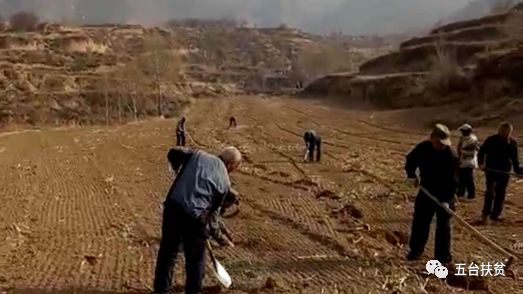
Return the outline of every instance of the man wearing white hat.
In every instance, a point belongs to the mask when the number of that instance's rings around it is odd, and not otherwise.
[[[464,124],[459,129],[462,135],[457,148],[458,156],[460,160],[458,192],[457,193],[458,198],[463,198],[467,193],[467,198],[472,201],[475,197],[474,169],[478,167],[478,160],[477,155],[480,148],[479,142],[475,134],[473,134],[472,126],[468,124]]]

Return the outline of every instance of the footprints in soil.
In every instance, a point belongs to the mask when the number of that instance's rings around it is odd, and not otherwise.
[[[384,238],[386,239],[388,243],[394,246],[402,247],[403,246],[407,244],[409,239],[408,234],[398,231],[383,231]]]
[[[253,167],[257,169],[260,169],[266,171],[268,170],[266,166],[261,164],[254,164]]]
[[[351,220],[355,219],[359,220],[363,218],[363,214],[362,210],[351,204],[346,205],[340,209],[333,211],[332,214],[333,216],[337,217],[343,221],[341,222],[348,222],[346,221]]]
[[[290,174],[286,173],[287,172],[277,171],[273,171],[268,174],[270,175],[277,176],[279,177],[286,178],[290,177]]]
[[[485,277],[463,276],[456,276],[451,267],[449,274],[446,279],[447,284],[452,287],[459,288],[471,291],[485,291],[489,290],[488,282]]]
[[[327,198],[331,199],[336,200],[340,199],[342,197],[337,193],[333,192],[329,190],[324,190],[316,194],[316,198]]]

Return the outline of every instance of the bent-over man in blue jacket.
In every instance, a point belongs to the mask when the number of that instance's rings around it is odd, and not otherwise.
[[[179,147],[168,152],[168,159],[173,169],[179,172],[169,191],[164,206],[162,229],[162,238],[158,255],[155,274],[154,287],[155,293],[168,293],[171,289],[175,263],[180,245],[183,244],[186,266],[186,278],[185,293],[190,294],[201,293],[205,266],[205,253],[206,243],[210,232],[215,226],[209,226],[212,216],[218,216],[217,212],[224,201],[232,191],[229,177],[229,173],[237,169],[241,161],[241,153],[234,147],[227,147],[221,151],[219,157],[200,150],[193,150]]]

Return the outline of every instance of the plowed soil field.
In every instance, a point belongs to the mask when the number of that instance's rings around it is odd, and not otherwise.
[[[404,156],[414,144],[428,137],[427,131],[401,127],[394,122],[369,117],[369,113],[330,108],[311,101],[237,97],[228,99],[198,100],[187,111],[188,145],[214,152],[227,145],[236,145],[246,157],[240,171],[232,175],[234,186],[241,194],[240,214],[225,221],[235,236],[236,248],[215,248],[215,254],[233,277],[233,287],[227,293],[431,293],[463,293],[465,288],[477,288],[486,293],[523,293],[523,283],[517,262],[505,276],[456,281],[450,285],[435,277],[424,275],[425,264],[433,255],[433,238],[428,242],[423,262],[406,262],[405,257],[416,190],[404,183]],[[117,127],[95,127],[34,131],[0,136],[0,287],[8,293],[149,293],[151,285],[157,249],[159,244],[162,203],[172,181],[165,154],[175,143],[173,120],[153,120]],[[481,232],[521,257],[523,252],[523,183],[513,179],[504,212],[506,223],[475,227]],[[456,263],[502,262],[505,257],[474,237],[454,221],[453,236],[453,256]],[[308,128],[314,128],[324,139],[322,162],[304,163],[302,134]],[[484,187],[482,174],[478,172],[478,199],[474,202],[460,203],[456,212],[473,224],[480,215]],[[218,284],[209,267],[205,282],[212,293]],[[176,278],[179,285],[183,285],[183,259],[180,255]],[[228,119],[233,114],[238,121],[238,128],[228,128]],[[482,139],[493,130],[485,130],[479,133]]]

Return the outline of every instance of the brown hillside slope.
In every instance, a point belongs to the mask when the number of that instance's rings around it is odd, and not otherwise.
[[[456,55],[458,62],[462,65],[474,64],[475,53],[485,52],[502,49],[513,46],[513,41],[507,33],[506,24],[517,12],[521,10],[521,6],[517,6],[509,12],[466,21],[448,24],[435,29],[427,36],[411,38],[400,45],[400,50],[368,61],[362,64],[359,69],[363,74],[384,74],[393,73],[397,71],[406,72],[413,71],[413,69],[426,71],[430,69],[430,59],[434,54],[435,48],[435,44]]]
[[[351,68],[357,66],[363,58],[360,53],[350,51],[321,37],[286,28],[263,29],[245,28],[188,27],[178,26],[167,29],[147,28],[136,25],[119,25],[111,24],[70,27],[54,24],[41,24],[35,31],[15,32],[6,26],[0,32],[0,127],[13,124],[80,124],[124,122],[162,113],[165,117],[174,115],[192,98],[228,95],[246,90],[251,91],[267,85],[264,80],[275,75],[289,88],[302,72],[291,73],[299,63],[302,52],[321,52],[335,45],[338,56],[347,61],[344,66]],[[153,64],[157,57],[161,59],[157,67]],[[313,64],[300,70],[306,72]],[[333,70],[332,66],[323,70]]]
[[[523,69],[523,13],[519,5],[509,13],[447,25],[433,31],[430,35],[411,39],[402,43],[399,50],[373,59],[362,64],[359,68],[359,72],[348,74],[328,75],[313,82],[304,90],[304,95],[323,96],[335,96],[352,104],[360,102],[383,108],[399,108],[444,105],[450,103],[462,103],[461,109],[466,113],[462,118],[470,116],[471,121],[480,118],[499,120],[509,118],[523,111],[520,103],[516,103],[523,92],[523,82],[521,73]],[[494,101],[506,101],[500,105]],[[499,100],[500,96],[509,98]]]

